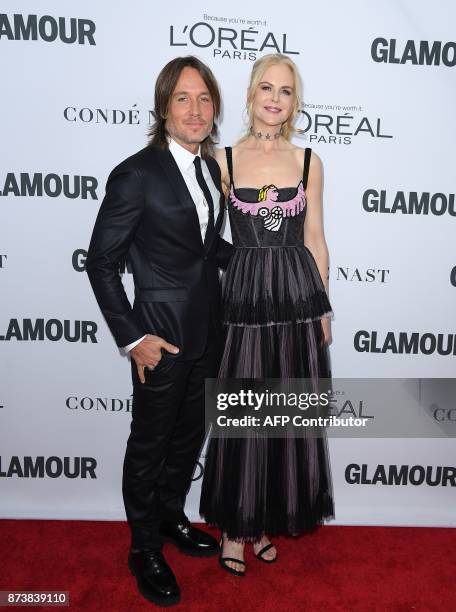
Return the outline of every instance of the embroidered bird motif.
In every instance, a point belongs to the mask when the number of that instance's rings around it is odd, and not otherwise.
[[[278,202],[278,189],[273,185],[267,185],[260,189],[259,194],[258,201],[253,203],[245,202],[237,198],[233,185],[231,185],[230,194],[230,199],[234,207],[243,213],[263,218],[264,224],[264,228],[269,231],[279,231],[284,217],[292,217],[301,213],[304,209],[306,205],[306,198],[302,180],[298,186],[296,196],[288,201]]]

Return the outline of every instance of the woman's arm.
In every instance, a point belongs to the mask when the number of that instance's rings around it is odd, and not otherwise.
[[[321,161],[316,153],[312,152],[309,172],[308,183],[306,191],[307,201],[307,210],[304,225],[304,244],[310,250],[316,261],[319,272],[324,284],[327,294],[329,287],[329,254],[324,234],[322,200],[323,170]]]
[[[306,216],[304,224],[304,244],[311,252],[315,260],[327,294],[329,295],[329,254],[324,234],[323,221],[322,193],[323,189],[323,170],[321,161],[319,157],[316,153],[312,152],[306,193],[307,199],[307,207]],[[323,317],[322,322],[325,342],[329,343],[331,340],[330,326],[328,317]]]

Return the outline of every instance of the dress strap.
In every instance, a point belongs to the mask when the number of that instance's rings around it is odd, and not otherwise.
[[[233,177],[233,173],[232,152],[232,147],[225,147],[225,150],[227,163],[229,174],[230,180],[230,184],[233,185],[234,184]]]
[[[307,186],[310,163],[312,149],[310,148],[305,148],[304,162],[303,177],[303,184],[304,190],[305,190]]]

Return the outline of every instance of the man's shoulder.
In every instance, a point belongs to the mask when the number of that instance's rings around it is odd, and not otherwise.
[[[120,162],[113,170],[113,172],[120,172],[141,170],[153,168],[155,162],[164,157],[166,151],[158,146],[150,144]]]
[[[112,186],[114,183],[118,185],[120,184],[130,192],[135,189],[142,189],[143,182],[146,178],[154,180],[162,173],[163,167],[160,161],[167,159],[167,150],[154,145],[148,145],[139,151],[128,157],[115,166],[110,173],[107,180],[107,186]]]

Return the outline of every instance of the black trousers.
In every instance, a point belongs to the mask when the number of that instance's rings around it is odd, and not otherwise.
[[[184,509],[185,499],[205,435],[204,394],[204,378],[215,377],[218,369],[220,353],[214,334],[209,331],[206,350],[199,359],[181,362],[166,353],[154,370],[146,370],[146,380],[144,384],[139,383],[136,372],[133,372],[133,397],[131,431],[128,439],[124,463],[122,488],[126,513],[132,536],[132,547],[139,549],[146,548],[159,550],[163,544],[158,530],[162,521],[179,521],[185,519]],[[132,360],[132,369],[136,367]]]

